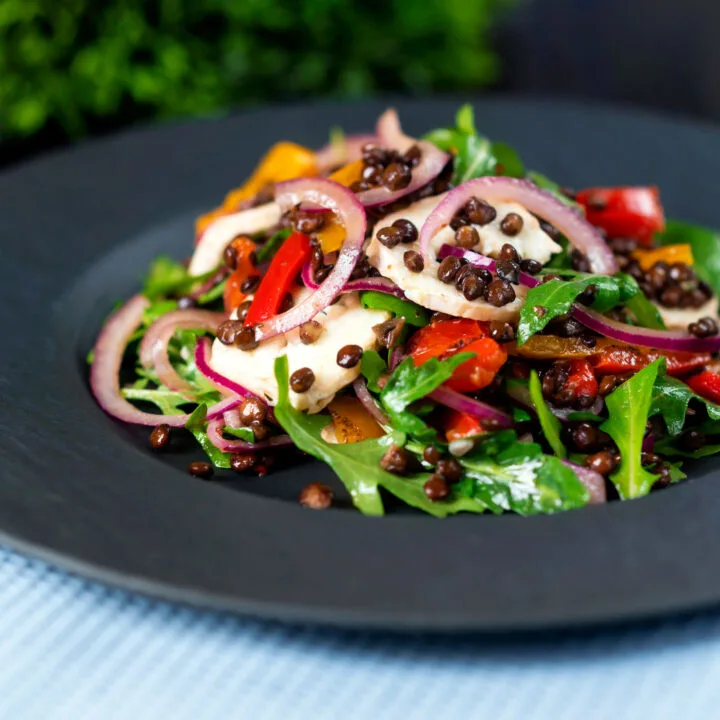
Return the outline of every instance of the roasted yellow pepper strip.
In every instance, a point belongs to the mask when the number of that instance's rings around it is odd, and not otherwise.
[[[242,202],[253,197],[268,184],[280,182],[299,177],[311,177],[317,174],[317,169],[315,161],[315,154],[312,150],[290,142],[279,142],[270,148],[262,159],[249,179],[244,185],[229,192],[221,206],[199,217],[196,222],[196,234],[202,233],[209,224],[219,217],[236,211]]]
[[[337,397],[329,404],[328,408],[332,416],[335,435],[337,442],[342,444],[359,442],[366,439],[383,437],[384,433],[382,429],[357,398],[349,397]]]
[[[677,263],[684,263],[692,267],[694,262],[691,245],[687,244],[675,244],[653,249],[638,249],[631,254],[639,263],[644,270],[648,270],[659,261],[664,261],[670,265]]]

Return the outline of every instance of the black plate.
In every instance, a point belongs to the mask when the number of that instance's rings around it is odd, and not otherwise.
[[[134,293],[148,260],[161,249],[182,257],[191,247],[191,218],[198,209],[209,207],[249,172],[263,148],[281,137],[319,147],[333,124],[354,132],[369,129],[383,103],[267,109],[230,118],[144,130],[114,137],[11,170],[0,177],[0,227],[3,279],[0,289],[2,327],[0,540],[93,578],[167,598],[276,618],[396,629],[511,630],[622,620],[720,603],[720,475],[710,461],[693,468],[691,481],[644,499],[539,518],[463,516],[443,520],[402,514],[371,520],[344,508],[321,513],[304,510],[292,502],[302,484],[328,474],[323,465],[307,464],[261,480],[204,483],[186,474],[187,453],[161,458],[145,450],[146,434],[113,422],[96,407],[86,388],[84,358],[102,319],[117,298]],[[655,183],[662,187],[668,215],[720,226],[720,131],[701,126],[594,106],[535,101],[483,101],[475,105],[481,130],[517,146],[528,164],[569,185]],[[408,131],[416,133],[451,121],[457,101],[397,102]]]

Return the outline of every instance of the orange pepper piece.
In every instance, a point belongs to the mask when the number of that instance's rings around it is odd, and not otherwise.
[[[290,142],[283,141],[272,146],[261,160],[251,176],[245,184],[229,192],[226,196],[221,206],[199,217],[196,222],[196,235],[201,234],[207,227],[211,223],[220,216],[237,211],[241,203],[252,198],[267,185],[299,177],[311,177],[317,174],[317,167],[315,161],[315,154],[312,150]]]
[[[337,397],[327,406],[333,418],[333,425],[337,442],[342,444],[359,442],[366,439],[383,437],[384,433],[380,426],[357,398],[349,397]]]
[[[670,265],[677,263],[684,263],[690,266],[694,265],[694,260],[690,244],[675,244],[653,249],[638,249],[631,254],[639,263],[644,270],[649,270],[653,265],[659,261],[664,261]]]
[[[256,247],[255,243],[249,238],[245,236],[239,236],[230,243],[237,253],[237,262],[236,267],[226,281],[223,296],[225,311],[229,313],[239,306],[247,297],[247,293],[243,292],[241,288],[243,281],[253,274],[258,274],[252,259],[252,254]]]
[[[340,250],[346,237],[346,231],[344,226],[338,221],[336,215],[331,213],[326,219],[324,226],[314,234],[320,242],[322,251],[327,254]]]
[[[362,172],[364,165],[363,160],[356,160],[343,166],[330,175],[329,179],[339,183],[349,188],[353,183],[362,179]]]

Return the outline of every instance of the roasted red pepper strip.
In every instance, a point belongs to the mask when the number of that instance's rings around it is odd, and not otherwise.
[[[657,187],[619,187],[617,188],[591,188],[577,192],[576,199],[585,208],[587,220],[592,224],[603,229],[610,238],[624,237],[636,239],[639,243],[645,246],[651,245],[654,233],[661,231],[665,228],[665,219]]]
[[[276,315],[286,295],[290,292],[297,277],[303,266],[309,259],[311,252],[310,240],[308,236],[298,232],[293,232],[284,242],[275,255],[257,290],[244,322],[245,327],[255,325]]]
[[[656,350],[643,350],[629,346],[609,346],[589,359],[598,375],[619,374],[638,371],[646,366],[659,357],[665,357],[668,375],[676,377],[684,375],[694,370],[705,366],[711,359],[710,354],[684,352],[668,353],[662,353]]]
[[[448,442],[473,437],[484,434],[486,432],[477,418],[467,413],[448,409],[446,413],[443,417],[443,424],[446,434],[446,438]]]
[[[565,388],[573,392],[574,397],[588,396],[594,398],[598,395],[598,383],[594,373],[593,368],[589,361],[585,359],[573,359],[569,361],[569,369],[570,373]]]
[[[698,395],[705,399],[720,405],[720,375],[707,370],[693,376],[686,381],[690,388]]]

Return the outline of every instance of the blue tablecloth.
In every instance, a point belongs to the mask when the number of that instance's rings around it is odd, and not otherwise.
[[[157,602],[85,581],[0,548],[0,718],[50,720],[62,718],[183,720],[245,718],[253,720],[398,719],[586,720],[709,719],[720,716],[720,615],[710,614],[619,629],[526,638],[469,638],[407,637],[322,630],[249,620]]]

